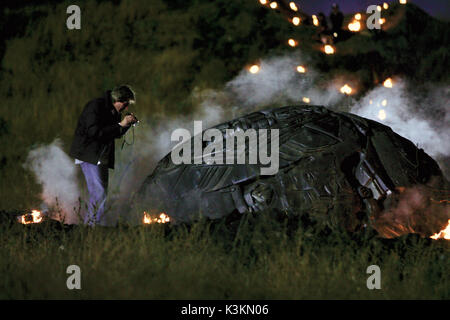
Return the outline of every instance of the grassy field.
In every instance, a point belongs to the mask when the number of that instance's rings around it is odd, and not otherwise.
[[[263,215],[256,218],[247,216],[234,226],[203,221],[188,227],[184,226],[172,227],[161,225],[133,227],[122,225],[112,228],[64,227],[58,223],[48,222],[38,225],[24,225],[3,223],[0,227],[0,299],[287,299],[449,299],[449,253],[448,240],[436,241],[411,235],[394,240],[384,240],[369,234],[348,235],[344,233],[318,234],[303,228],[298,229]],[[73,263],[81,268],[81,290],[68,290],[66,268]],[[365,271],[369,265],[378,265],[381,270],[381,289],[368,290],[366,283],[369,276]]]

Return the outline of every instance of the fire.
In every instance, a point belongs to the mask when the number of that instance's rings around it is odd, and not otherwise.
[[[306,97],[303,97],[302,101],[306,103],[310,103],[310,98]]]
[[[334,54],[335,52],[335,50],[333,46],[329,45],[325,45],[324,48],[324,52],[327,54]]]
[[[259,1],[262,5],[266,5],[267,4],[267,0],[259,0]]]
[[[384,2],[383,5],[383,7],[386,11],[389,7],[388,3]]]
[[[298,9],[295,3],[294,2],[290,2],[290,5],[289,3],[291,10],[296,11],[298,11]]]
[[[348,24],[348,29],[353,32],[357,32],[360,31],[361,27],[361,23],[359,21],[355,20]]]
[[[381,12],[382,11],[382,7],[378,5],[377,7],[377,11]]]
[[[345,94],[350,95],[352,92],[353,91],[351,87],[347,84],[344,85],[344,86],[340,88],[340,92],[343,94]]]
[[[407,2],[407,0],[399,0],[400,4],[406,4]]]
[[[386,19],[384,18],[380,18],[379,21],[380,26],[381,25],[385,23],[386,21]]]
[[[158,223],[160,224],[170,222],[170,217],[164,213],[160,213],[159,217],[152,217],[146,212],[144,212],[144,216],[143,221],[144,224],[149,224]]]
[[[294,47],[296,47],[298,43],[298,42],[293,39],[289,39],[288,42],[289,46]]]
[[[355,14],[354,18],[357,20],[361,20],[361,16],[362,17],[360,13],[356,13],[358,14]]]
[[[292,22],[295,26],[298,26],[300,24],[301,20],[299,17],[293,17]]]
[[[272,9],[276,9],[278,7],[278,3],[276,2],[272,2],[271,1],[270,6]]]
[[[316,15],[312,15],[313,23],[316,27],[317,26],[319,25],[319,21]]]
[[[32,212],[28,214],[23,215],[19,217],[19,222],[23,224],[39,223],[42,222],[43,217],[40,211],[36,210],[32,210]]]
[[[381,104],[383,105],[381,106],[386,106],[387,105],[387,101],[388,100],[384,99]]]
[[[439,239],[443,239],[450,240],[450,220],[449,218],[447,226],[442,230],[438,233],[437,233],[432,236],[429,237],[436,240]]]
[[[391,78],[387,78],[383,83],[384,87],[388,88],[392,88],[393,87],[393,83]]]
[[[306,72],[306,68],[304,66],[300,65],[298,66],[297,67],[297,71],[300,73],[304,73]]]
[[[249,68],[249,72],[253,74],[255,74],[259,72],[260,68],[258,65],[253,65]]]
[[[382,109],[378,112],[378,116],[377,117],[381,120],[387,119],[386,118],[386,113],[384,109]]]

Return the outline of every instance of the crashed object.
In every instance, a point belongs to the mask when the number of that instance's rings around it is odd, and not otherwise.
[[[173,164],[170,153],[161,160],[151,175],[147,177],[133,200],[134,204],[143,208],[167,213],[172,222],[193,222],[201,216],[211,219],[220,219],[232,214],[257,213],[263,210],[272,210],[287,216],[303,216],[324,226],[338,226],[352,232],[372,226],[382,237],[390,238],[409,233],[416,233],[428,237],[440,231],[446,224],[450,216],[448,201],[431,201],[448,197],[449,185],[436,162],[421,149],[383,124],[349,113],[332,111],[322,106],[301,105],[283,107],[255,112],[216,126],[225,135],[225,129],[279,129],[279,171],[274,175],[260,175],[261,164]],[[249,149],[246,144],[247,159]]]

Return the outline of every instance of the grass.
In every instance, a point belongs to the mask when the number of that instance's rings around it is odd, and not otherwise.
[[[190,227],[184,226],[173,227],[158,225],[132,227],[122,224],[115,227],[97,227],[93,229],[81,226],[69,227],[50,222],[37,225],[2,224],[0,234],[0,299],[287,299],[449,299],[449,285],[448,242],[423,239],[412,235],[394,240],[384,240],[368,235],[349,235],[344,233],[312,234],[310,229],[294,228],[264,216],[248,217],[233,227],[228,224],[200,221]],[[68,290],[66,268],[74,263],[81,268],[81,290]],[[367,290],[367,267],[374,264],[381,268],[381,290]]]

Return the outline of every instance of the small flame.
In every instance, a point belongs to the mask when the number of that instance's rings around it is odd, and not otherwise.
[[[387,105],[387,101],[388,100],[384,99],[381,104],[383,105],[381,106],[386,106]]]
[[[23,224],[39,223],[42,222],[43,217],[40,211],[36,210],[32,210],[32,211],[30,214],[26,214],[19,217],[19,222]]]
[[[386,113],[384,109],[381,109],[378,113],[377,117],[381,120],[387,119],[386,118]]]
[[[357,20],[361,20],[361,16],[362,17],[360,13],[356,13],[358,14],[355,14],[354,18]]]
[[[350,95],[352,92],[353,91],[351,87],[347,84],[346,84],[340,88],[340,92],[343,94],[345,94]]]
[[[407,0],[399,0],[400,4],[406,4],[407,2]]]
[[[294,47],[296,47],[298,44],[298,42],[293,39],[289,39],[288,42],[289,46]]]
[[[170,222],[170,217],[164,213],[159,213],[161,214],[157,217],[151,217],[151,215],[146,212],[144,212],[144,216],[143,221],[144,224],[148,224],[159,223],[159,224],[166,223]]]
[[[306,68],[304,66],[300,65],[298,66],[297,67],[297,71],[300,73],[304,73],[306,72]]]
[[[272,9],[276,9],[278,7],[278,3],[276,2],[272,2],[271,1],[270,6]]]
[[[432,236],[429,237],[436,240],[439,239],[443,239],[450,240],[450,220],[449,218],[447,226],[438,233],[437,233]]]
[[[378,5],[377,7],[377,11],[381,12],[382,11],[382,7]]]
[[[267,4],[267,0],[259,0],[259,1],[262,5],[266,5]]]
[[[357,32],[360,31],[361,27],[361,23],[360,22],[355,20],[348,24],[348,29],[353,32]]]
[[[299,17],[293,17],[292,22],[295,26],[298,26],[300,24],[301,20]]]
[[[333,46],[329,45],[325,45],[324,48],[324,52],[327,54],[334,54],[335,52],[335,50]]]
[[[313,23],[316,27],[317,26],[319,25],[319,21],[316,15],[312,15]]]
[[[298,11],[298,9],[295,3],[294,2],[290,2],[290,5],[289,3],[291,10],[296,11]]]
[[[306,103],[310,103],[310,98],[306,97],[303,97],[302,101]]]
[[[388,88],[392,88],[393,87],[393,83],[391,78],[387,78],[383,83],[384,87]]]
[[[260,67],[257,65],[253,65],[249,68],[249,72],[253,74],[255,74],[259,72],[260,71]]]
[[[379,20],[379,24],[382,25],[386,22],[386,19],[384,18],[380,18]]]
[[[383,7],[386,11],[389,7],[388,3],[384,2],[383,5]]]

